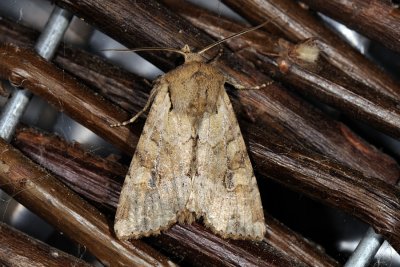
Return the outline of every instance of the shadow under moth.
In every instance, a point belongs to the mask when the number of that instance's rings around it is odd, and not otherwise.
[[[129,51],[167,50],[182,54],[185,60],[184,64],[158,78],[155,82],[148,101],[144,109],[128,121],[113,125],[118,126],[126,125],[136,120],[147,108],[151,108],[135,152],[122,189],[116,214],[114,228],[118,239],[129,239],[158,234],[176,222],[191,223],[196,219],[202,218],[205,225],[224,238],[262,240],[266,230],[262,205],[257,184],[243,138],[229,98],[224,87],[225,82],[231,83],[239,89],[245,89],[227,78],[214,64],[215,60],[208,62],[201,56],[203,52],[228,39],[263,26],[263,24],[234,35],[210,45],[196,53],[191,52],[187,45],[180,50],[165,48],[143,48]]]

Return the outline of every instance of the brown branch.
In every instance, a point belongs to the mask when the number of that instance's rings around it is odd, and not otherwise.
[[[256,122],[264,127],[280,129],[285,137],[294,141],[303,140],[304,144],[361,171],[366,175],[381,177],[392,182],[398,179],[398,171],[393,161],[367,145],[363,146],[363,151],[359,150],[360,146],[353,145],[365,143],[353,134],[348,135],[349,130],[341,124],[328,118],[305,102],[294,96],[281,87],[275,84],[270,86],[263,90],[252,91],[244,90],[237,93],[243,116],[247,119]],[[159,46],[180,47],[184,42],[194,47],[201,47],[212,42],[208,36],[196,30],[178,16],[154,1],[140,2],[142,1],[131,2],[126,0],[115,3],[104,1],[85,0],[77,2],[60,0],[57,3],[83,17],[90,23],[99,27],[116,39],[121,41],[129,47],[140,46]],[[258,85],[270,80],[264,75],[255,69],[252,65],[228,52],[220,66],[224,71],[243,84]],[[157,21],[153,18],[157,14]],[[126,12],[131,9],[131,13]]]
[[[128,119],[129,115],[116,106],[111,104],[102,97],[96,94],[70,76],[66,75],[52,64],[46,61],[30,50],[24,49],[20,49],[12,45],[4,45],[0,47],[2,58],[2,63],[0,67],[1,77],[8,80],[17,87],[22,87],[27,88],[36,94],[43,97],[57,109],[68,114],[74,119],[104,138],[112,139],[114,145],[122,149],[132,152],[134,148],[130,145],[126,146],[126,143],[131,144],[136,142],[135,136],[131,134],[127,128],[122,128],[115,130],[108,125]]]
[[[74,266],[79,267],[90,267],[91,265],[80,259],[54,248],[23,233],[12,228],[4,223],[0,223],[0,265],[26,267],[41,267],[45,266],[64,267],[70,267]]]
[[[159,247],[159,249],[169,249],[174,256],[181,259],[183,265],[194,266],[269,266],[273,267],[284,266],[329,266],[329,263],[324,262],[320,263],[314,261],[315,265],[307,265],[292,258],[295,255],[289,255],[278,250],[265,242],[256,242],[228,240],[221,239],[200,225],[196,223],[191,225],[181,225],[177,224],[160,236],[156,238],[150,238],[148,242]],[[182,259],[182,255],[191,260]],[[190,240],[190,242],[181,242],[184,240]]]
[[[105,216],[98,212],[95,208],[84,201],[77,195],[37,165],[32,162],[10,145],[0,139],[0,187],[22,204],[43,218],[51,224],[77,242],[83,245],[100,260],[107,265],[145,266],[164,265],[171,265],[170,261],[147,245],[140,241],[136,241],[131,243],[121,241],[116,239]]]
[[[116,103],[125,110],[134,113],[143,108],[147,100],[151,87],[151,83],[143,78],[124,70],[104,61],[105,60],[81,50],[71,49],[68,47],[62,47],[58,52],[55,58],[55,63],[60,66],[63,70],[68,71],[83,81],[98,93],[100,93],[104,98]],[[0,22],[0,43],[9,43],[14,44],[20,47],[24,47],[33,48],[35,40],[38,38],[39,34],[38,32],[4,18]]]
[[[254,105],[256,111],[255,113],[253,109],[253,111],[248,108],[248,112],[256,118],[258,123],[260,123],[257,118],[262,118],[260,119],[261,123],[266,121],[265,117],[263,120],[261,115],[266,116],[267,116],[267,119],[270,119],[270,125],[274,126],[276,126],[270,130],[277,129],[285,129],[286,125],[285,124],[279,125],[281,124],[276,124],[276,120],[275,122],[273,117],[272,120],[270,116],[266,115],[269,113],[265,113],[259,112],[258,107],[264,105],[259,103],[261,102],[259,101],[255,101],[253,102],[258,103]],[[310,192],[312,191],[308,186],[305,191],[310,195],[334,205],[338,201],[334,201],[331,199],[326,199],[326,195],[320,194],[320,192],[327,189],[322,185],[324,181],[316,181],[320,183],[315,184],[315,182],[311,185],[317,187],[322,188],[321,190],[316,193]],[[307,113],[312,111],[307,107],[305,108],[301,106],[301,102],[296,102],[295,98],[292,98],[288,96],[289,97],[283,98],[286,100],[290,100],[288,101],[282,101],[282,106],[284,102],[288,105],[294,105],[294,106],[298,105],[302,108],[298,108],[298,110]],[[345,136],[345,141],[347,137],[348,139],[349,140],[353,140],[348,142],[353,145],[353,148],[363,148],[363,145],[360,145],[360,143],[358,143],[357,137],[352,137],[350,132],[350,135],[342,135]],[[281,145],[294,145],[292,146],[298,145],[298,143],[302,143],[302,140],[297,143],[296,142],[288,142],[286,139],[286,143],[281,140],[278,140],[277,144]],[[290,173],[290,177],[292,176],[296,178],[296,175],[300,177],[298,180],[300,181],[301,176],[301,172],[298,171],[300,170],[296,170],[297,172]],[[302,183],[297,184],[297,185],[296,190],[302,190],[301,187],[304,184],[300,184],[303,183],[307,184],[308,182],[305,180],[301,180],[301,182]],[[313,155],[314,159],[319,159],[314,161],[318,162],[330,162],[322,158],[318,158],[317,156]],[[396,224],[398,221],[398,217],[397,219],[395,215],[394,217],[389,220],[389,224],[390,223]],[[388,196],[390,200],[391,201],[396,204],[396,200],[393,200],[393,194],[389,193],[393,191],[389,191]],[[315,118],[318,122],[320,118],[322,122],[326,122],[326,125],[329,125],[329,120],[327,123],[324,117],[319,118],[317,115],[318,118]],[[339,130],[342,131],[346,132],[346,131],[342,129],[345,129],[342,124],[341,126],[338,126],[336,132]],[[345,207],[347,211],[352,211],[353,208],[354,210],[354,206],[345,206],[347,207]],[[362,211],[365,217],[369,220],[374,220],[365,215],[369,212],[365,210],[363,211]],[[263,161],[264,160],[259,157],[257,161],[260,162],[258,166],[262,166]],[[268,96],[273,97],[275,97],[273,95],[278,92],[276,88],[275,91],[273,89],[271,95]],[[380,190],[381,188],[381,184],[376,185],[374,184],[376,190]],[[287,111],[289,110],[285,109],[283,110],[287,112],[283,112],[281,113],[286,115],[294,112],[289,112]],[[332,170],[328,170],[332,172],[338,171],[335,168],[342,168],[342,166],[337,167],[339,166],[335,165],[337,166]],[[252,129],[251,125],[244,125],[246,126],[250,126],[249,128],[252,132],[252,130],[257,131],[257,127]],[[264,141],[262,141],[265,146],[274,145],[268,143]],[[276,169],[280,166],[278,161],[274,165]],[[325,123],[321,123],[319,126],[322,128],[325,127]],[[393,228],[392,229],[396,230],[397,225],[388,225],[391,226]],[[374,207],[381,205],[385,206],[387,204],[380,204],[378,205],[375,201],[375,205]],[[354,205],[354,203],[356,203],[354,199],[350,199],[352,200],[349,202],[353,201],[352,204],[348,204],[350,205]],[[276,172],[276,176],[275,180],[281,178],[281,177],[278,178],[278,174]],[[297,119],[297,123],[299,118],[295,116],[294,115],[293,119]],[[296,156],[297,156],[295,152],[294,154],[292,154],[295,160]],[[263,137],[267,139],[268,139],[268,135],[264,135]],[[361,188],[357,188],[354,190],[359,191],[363,191],[359,189]],[[387,193],[388,192],[387,188],[383,190],[383,191]],[[271,102],[266,102],[270,104],[266,106],[271,106],[272,108]],[[361,155],[366,152],[365,151],[364,149],[360,149],[365,152],[359,154]],[[382,196],[379,196],[379,201],[377,202],[381,201]],[[365,167],[366,165],[370,166],[367,164],[365,165],[361,164],[360,166],[361,166]],[[268,168],[266,167],[259,167],[261,171],[262,169],[263,168]],[[352,173],[347,168],[346,172]],[[300,152],[299,155],[303,155],[304,157],[303,150],[301,154]],[[379,153],[372,152],[376,155],[379,155]],[[341,158],[342,161],[344,159],[339,156],[336,158]],[[264,99],[259,97],[258,100],[262,100]],[[395,235],[394,240],[397,240],[397,237]],[[310,138],[309,142],[313,142],[311,139],[313,138]],[[371,149],[367,147],[366,151],[367,151]],[[357,184],[353,184],[352,186],[358,186]],[[341,196],[339,197],[343,197],[344,200],[346,196]],[[286,135],[286,132],[284,136],[289,137],[287,136],[291,134]],[[355,146],[354,142],[359,145]],[[350,186],[350,183],[345,184],[349,186]],[[289,126],[294,128],[290,128],[292,129],[296,129],[292,126]],[[361,185],[365,187],[365,183]],[[388,233],[387,231],[387,235],[390,235],[389,231]],[[356,158],[360,156],[359,155],[354,157]],[[287,172],[290,172],[290,169],[288,169]],[[335,176],[330,178],[335,179]],[[365,190],[362,186],[361,189]],[[252,68],[251,71],[255,71]],[[280,159],[280,156],[276,158]],[[308,164],[304,164],[305,167]],[[368,201],[372,201],[369,198]],[[385,221],[388,218],[384,218]],[[387,225],[384,227],[388,227],[389,226]],[[244,100],[242,98],[242,101],[246,101]],[[358,176],[360,174],[357,174],[357,178]],[[272,102],[273,105],[275,102]],[[251,141],[251,137],[250,135],[250,139]],[[316,139],[320,141],[318,138]],[[362,167],[359,169],[363,169]],[[292,185],[292,186],[296,186],[296,185]],[[361,195],[362,199],[363,195]],[[350,178],[347,179],[351,180]],[[347,190],[346,195],[348,192]],[[259,113],[257,113],[258,110]],[[301,114],[301,112],[298,113]],[[264,172],[267,173],[267,171]],[[338,188],[338,186],[335,187]],[[256,99],[258,98],[253,98]],[[252,107],[254,106],[249,106]],[[298,129],[301,130],[303,129]],[[294,137],[293,140],[295,139]],[[374,214],[376,213],[371,213]]]
[[[147,101],[152,85],[152,83],[134,74],[123,70],[105,61],[101,58],[92,55],[81,50],[76,50],[65,48],[63,52],[58,54],[55,60],[55,64],[65,71],[66,71],[79,78],[87,84],[97,93],[114,103],[115,103],[131,114],[135,114],[142,109]]]
[[[160,237],[148,239],[151,244],[177,258],[184,254],[184,262],[191,265],[195,263],[209,266],[216,263],[227,265],[230,257],[232,261],[239,261],[234,264],[243,265],[249,263],[263,265],[275,258],[279,266],[288,266],[290,261],[282,258],[281,253],[284,253],[291,258],[296,259],[311,266],[338,266],[336,262],[302,237],[289,229],[271,217],[267,217],[268,232],[265,241],[271,246],[281,251],[280,253],[265,244],[254,246],[253,242],[227,242],[214,235],[198,224],[193,226],[183,225],[177,225]],[[50,170],[67,184],[86,198],[115,209],[117,205],[113,198],[106,197],[111,194],[118,197],[120,190],[112,185],[116,183],[121,184],[122,179],[118,179],[119,183],[111,178],[125,172],[127,168],[112,161],[100,158],[87,153],[76,145],[69,145],[58,137],[42,134],[37,131],[29,129],[18,130],[14,143],[26,155],[42,166]],[[268,250],[260,253],[256,247],[263,247]],[[92,186],[94,184],[100,184],[107,185],[102,187]],[[98,195],[105,196],[99,200]],[[204,258],[198,256],[204,254]],[[259,256],[264,260],[258,259]]]
[[[317,19],[306,10],[302,8],[292,0],[266,0],[262,1],[256,0],[224,0],[222,1],[250,21],[256,24],[263,22],[267,19],[273,20],[274,24],[279,26],[279,32],[294,42],[299,42],[309,38],[316,37],[321,40],[323,47],[323,51],[326,55],[330,63],[338,68],[346,71],[348,75],[362,83],[364,83],[389,96],[400,97],[400,84],[394,80],[364,57],[334,33],[327,28]]]
[[[57,177],[62,179],[64,183],[76,192],[97,203],[110,209],[114,209],[117,205],[122,183],[128,170],[127,167],[111,160],[107,160],[97,157],[85,152],[78,144],[70,145],[55,136],[51,138],[36,131],[32,130],[18,130],[15,142],[16,147],[35,162],[44,167]]]
[[[267,235],[264,241],[280,249],[290,255],[294,255],[298,258],[303,262],[307,263],[311,266],[338,266],[339,264],[331,258],[325,253],[321,247],[313,243],[296,233],[292,231],[280,222],[270,216],[266,216],[267,225]]]
[[[296,147],[293,143],[282,143],[282,138],[279,133],[266,132],[262,130],[253,129],[250,133],[245,123],[242,127],[249,140],[249,147],[255,163],[255,168],[259,173],[276,181],[296,191],[301,192],[310,197],[346,212],[360,219],[373,227],[377,232],[383,234],[396,250],[400,251],[400,188],[390,185],[378,179],[369,178],[354,170],[348,168],[318,154],[307,151],[299,143]],[[270,139],[268,146],[261,145],[261,140]]]
[[[326,182],[322,180],[315,181],[315,177],[304,175],[301,168],[292,170],[293,163],[287,162],[284,168],[296,182],[287,184],[296,190],[301,191],[308,195],[326,202],[333,206],[337,206],[357,216],[363,220],[375,226],[378,231],[389,233],[398,226],[389,224],[398,221],[395,211],[392,218],[388,219],[385,214],[380,214],[380,210],[391,210],[390,206],[388,209],[381,208],[387,204],[385,199],[389,199],[396,204],[396,200],[393,196],[395,191],[386,192],[387,188],[373,179],[366,179],[357,172],[344,168],[344,177],[340,177],[332,176],[331,173],[342,173],[343,166],[334,163],[319,154],[315,155],[310,151],[306,149],[301,149],[305,144],[299,140],[294,140],[286,139],[280,130],[276,130],[280,138],[274,137],[273,128],[268,131],[262,130],[253,123],[249,124],[242,120],[241,124],[248,131],[248,140],[268,151],[267,147],[282,146],[287,146],[294,151],[299,148],[299,153],[291,153],[291,159],[298,165],[303,165],[312,169],[310,173],[314,174],[315,170],[324,170],[320,165],[324,161],[325,172],[320,174],[324,177],[329,177],[332,183],[330,194],[339,194],[342,199],[353,200],[345,202],[349,205],[341,206],[331,198],[326,198]],[[378,194],[383,193],[374,201],[369,198],[365,201],[371,201],[366,210],[364,207],[365,203],[361,203],[352,197],[363,195],[366,191],[365,184],[354,183],[358,178],[364,181],[373,180],[375,186],[366,188],[376,190]],[[282,182],[279,173],[273,175],[267,171],[272,167],[277,169],[281,168],[281,162],[277,161],[272,161],[273,165],[262,165],[259,171]],[[369,151],[367,147],[357,141],[346,128],[342,128],[342,131],[347,134],[348,138],[354,142],[356,147],[364,152]],[[271,153],[276,155],[271,158],[281,159],[281,154],[280,149]],[[347,187],[357,191],[344,191],[339,189],[345,182]],[[301,162],[309,156],[315,159],[310,166],[310,162]],[[260,164],[267,160],[259,156],[256,163]],[[374,218],[381,218],[383,222],[376,221]],[[18,57],[13,56],[13,61],[16,61]],[[29,89],[30,82],[26,82],[26,85]],[[135,143],[128,143],[132,148]],[[47,79],[42,79],[41,82],[45,83]],[[254,148],[250,147],[252,152],[255,152]],[[64,102],[68,104],[68,97]],[[28,57],[23,57],[26,62]],[[271,154],[265,153],[265,157]],[[38,88],[43,88],[43,86],[38,86]],[[259,132],[259,136],[254,134]],[[397,242],[395,237],[393,242]],[[378,210],[374,207],[380,207]],[[345,179],[344,183],[341,179]],[[26,72],[30,71],[27,68]],[[83,103],[86,100],[82,99]]]
[[[389,1],[376,0],[368,1],[358,0],[344,1],[332,0],[334,1],[312,0],[304,0],[303,2],[316,11],[323,13],[332,18],[341,22],[347,26],[376,41],[381,43],[388,48],[400,53],[400,9]]]
[[[391,229],[396,229],[396,225],[389,225],[381,226],[381,223],[374,220],[370,215],[374,213],[374,217],[378,218],[381,216],[375,213],[380,210],[371,208],[373,207],[384,205],[386,204],[381,202],[385,200],[386,195],[384,194],[379,198],[377,203],[375,202],[370,203],[369,208],[365,211],[363,207],[364,203],[357,202],[357,199],[352,199],[353,196],[358,195],[354,192],[344,191],[339,193],[345,194],[340,198],[354,200],[348,202],[350,206],[344,206],[345,210],[349,211],[369,223],[380,229],[377,230],[381,232],[380,228],[385,228],[385,231],[391,232]],[[326,202],[337,207],[338,203],[329,198],[325,199],[325,194],[319,193],[326,190],[326,183],[320,180],[316,182],[314,177],[305,175],[302,173],[302,169],[291,170],[292,163],[284,167],[288,173],[290,173],[292,177],[297,179],[297,183],[288,184],[289,186],[296,187],[296,189],[301,191],[305,188],[309,188],[304,193],[311,196]],[[279,139],[275,138],[268,138],[267,134],[273,134],[271,129],[267,132],[261,130],[253,124],[248,124],[244,128],[248,131],[248,139],[251,142],[258,140],[254,143],[265,149],[276,146],[276,145],[285,146],[290,139],[286,139],[280,132]],[[330,174],[331,172],[340,173],[342,167],[332,162],[332,164],[325,163],[329,166],[324,177],[328,177],[333,180],[332,189],[339,187],[340,183],[343,183],[340,177],[336,178]],[[320,162],[331,162],[318,154],[314,156],[312,152],[307,150],[300,150],[300,155],[306,155],[310,154],[320,160],[314,160],[314,165],[309,167],[312,168],[318,169]],[[359,174],[353,176],[351,170],[345,170],[347,187],[354,187],[353,180],[357,179]],[[289,146],[292,150],[297,146],[302,147],[305,145],[299,140],[295,141],[291,140]],[[368,151],[368,146],[365,151],[363,143],[357,143],[356,147],[364,151],[362,152]],[[349,139],[355,140],[349,131],[344,128],[342,130],[347,133]],[[379,193],[380,190],[385,190],[385,188],[382,189],[380,184],[378,183],[374,189]],[[362,195],[364,191],[363,185],[359,185],[360,186],[353,189],[360,191]],[[300,159],[295,152],[291,158],[296,162]],[[273,167],[280,168],[280,162],[274,162]],[[258,133],[262,132],[263,138],[259,138],[253,133]],[[259,170],[261,171],[272,167],[264,164],[262,169]],[[275,156],[276,159],[280,159],[280,153],[278,149]],[[313,184],[314,189],[305,186],[304,184]],[[29,87],[32,84],[36,84],[27,81],[25,86]],[[24,61],[26,61],[30,58],[35,58],[32,56],[28,57],[24,56]],[[392,218],[387,222],[383,223],[390,223],[397,220]],[[258,157],[259,162],[264,162],[263,157]],[[12,56],[14,63],[18,57]],[[47,79],[42,79],[40,83],[45,83]],[[301,161],[297,164],[310,164],[309,162],[303,163]],[[279,180],[280,175],[276,174],[275,178]],[[69,99],[65,98],[65,104],[67,104]],[[392,196],[388,196],[389,199],[393,199],[393,192]],[[129,143],[132,148],[135,143]],[[5,62],[7,61],[6,56],[3,56]],[[270,175],[267,170],[264,174]],[[30,69],[26,69],[26,73],[30,71]],[[67,76],[63,76],[65,82]],[[336,194],[335,190],[330,193]],[[43,88],[43,86],[36,86],[39,88]],[[81,101],[86,102],[83,97]],[[243,120],[242,125],[245,123]],[[13,65],[10,62],[9,65]],[[18,70],[21,70],[21,66]],[[34,76],[40,76],[39,74]],[[44,90],[46,93],[48,90]],[[368,187],[369,190],[372,187]],[[334,186],[336,182],[336,187]]]
[[[341,70],[332,65],[324,59],[310,69],[304,68],[294,62],[290,63],[291,58],[284,58],[290,65],[288,71],[282,75],[277,62],[278,56],[269,57],[262,54],[278,54],[280,43],[284,40],[261,31],[244,35],[227,42],[228,47],[238,54],[251,61],[266,73],[271,73],[277,79],[293,86],[304,94],[312,96],[339,109],[354,119],[361,120],[396,138],[400,137],[400,110],[398,106],[400,97],[394,99],[364,84],[354,80]],[[201,28],[214,37],[220,39],[225,38],[248,27],[233,22],[199,8],[185,1],[163,0],[170,5],[172,9],[176,10],[197,27]],[[287,43],[288,47],[294,44]]]
[[[399,190],[379,180],[365,177],[358,172],[349,169],[317,154],[306,151],[295,144],[283,143],[280,134],[268,133],[261,129],[257,130],[253,128],[251,132],[245,131],[245,135],[250,140],[250,150],[255,161],[257,172],[276,181],[332,206],[336,207],[357,217],[371,225],[379,232],[386,236],[389,242],[398,250],[400,243],[400,213]],[[29,149],[28,140],[37,140],[29,135],[24,138],[17,137],[20,143],[18,147],[29,153],[36,150]],[[51,159],[56,157],[50,157],[41,161],[47,168],[54,168],[46,165],[51,163]],[[260,145],[260,141],[266,139],[271,140],[267,147]],[[35,147],[43,147],[48,142],[40,142]],[[246,124],[242,129],[249,129]],[[55,166],[61,162],[53,162]],[[47,155],[47,153],[40,152],[40,154]],[[61,168],[59,175],[63,175]],[[78,181],[77,186],[82,186]]]

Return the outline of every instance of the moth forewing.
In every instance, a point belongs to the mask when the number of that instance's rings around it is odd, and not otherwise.
[[[203,218],[205,225],[215,233],[225,238],[261,240],[266,230],[261,199],[251,164],[239,126],[229,99],[224,88],[226,78],[216,67],[205,62],[200,55],[205,49],[193,54],[187,46],[179,51],[185,55],[185,64],[160,77],[155,84],[154,93],[154,100],[124,183],[117,210],[114,228],[117,236],[122,239],[137,238],[159,233],[178,221],[190,223],[196,218]]]
[[[209,116],[204,117],[198,127],[198,140],[196,150],[196,175],[193,181],[192,197],[188,204],[188,209],[204,218],[204,224],[223,237],[228,237],[236,239],[253,239],[258,240],[263,238],[265,231],[264,216],[258,188],[244,142],[230,102],[226,92],[222,90],[217,102],[217,111]]]

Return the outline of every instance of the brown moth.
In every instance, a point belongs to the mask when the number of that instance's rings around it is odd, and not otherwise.
[[[203,49],[196,53],[191,52],[187,44],[180,50],[164,48],[144,48],[139,50],[166,50],[182,54],[185,59],[184,64],[158,78],[155,83],[145,108],[130,120],[113,126],[119,126],[131,123],[151,105],[150,111],[138,144],[122,189],[115,219],[114,229],[118,238],[123,239],[138,238],[159,233],[177,222],[191,223],[196,219],[203,218],[204,224],[217,234],[225,238],[261,240],[266,232],[262,205],[257,184],[242,135],[229,98],[223,85],[229,80],[212,62],[208,63],[200,54],[225,40],[224,39]],[[239,34],[261,27],[264,23]]]

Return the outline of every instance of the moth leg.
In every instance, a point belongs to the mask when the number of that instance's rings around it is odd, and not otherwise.
[[[222,55],[223,53],[223,49],[219,49],[218,54],[207,63],[212,64],[214,65]]]
[[[257,90],[265,87],[273,83],[273,81],[267,82],[269,83],[264,83],[260,85],[249,87],[244,86],[236,81],[235,79],[229,76],[226,76],[226,82],[230,84],[234,87],[239,90]]]
[[[318,42],[321,40],[317,37],[310,37],[306,39],[305,39],[301,42],[299,42],[305,44],[318,45]]]
[[[268,52],[262,52],[261,54],[271,57],[279,57],[280,55],[280,53]]]
[[[138,112],[135,116],[130,119],[130,120],[119,123],[113,124],[109,126],[111,127],[118,127],[127,125],[134,122],[137,118],[145,112],[151,105],[158,91],[159,86],[154,86],[150,93],[149,98],[146,104],[142,110]]]

